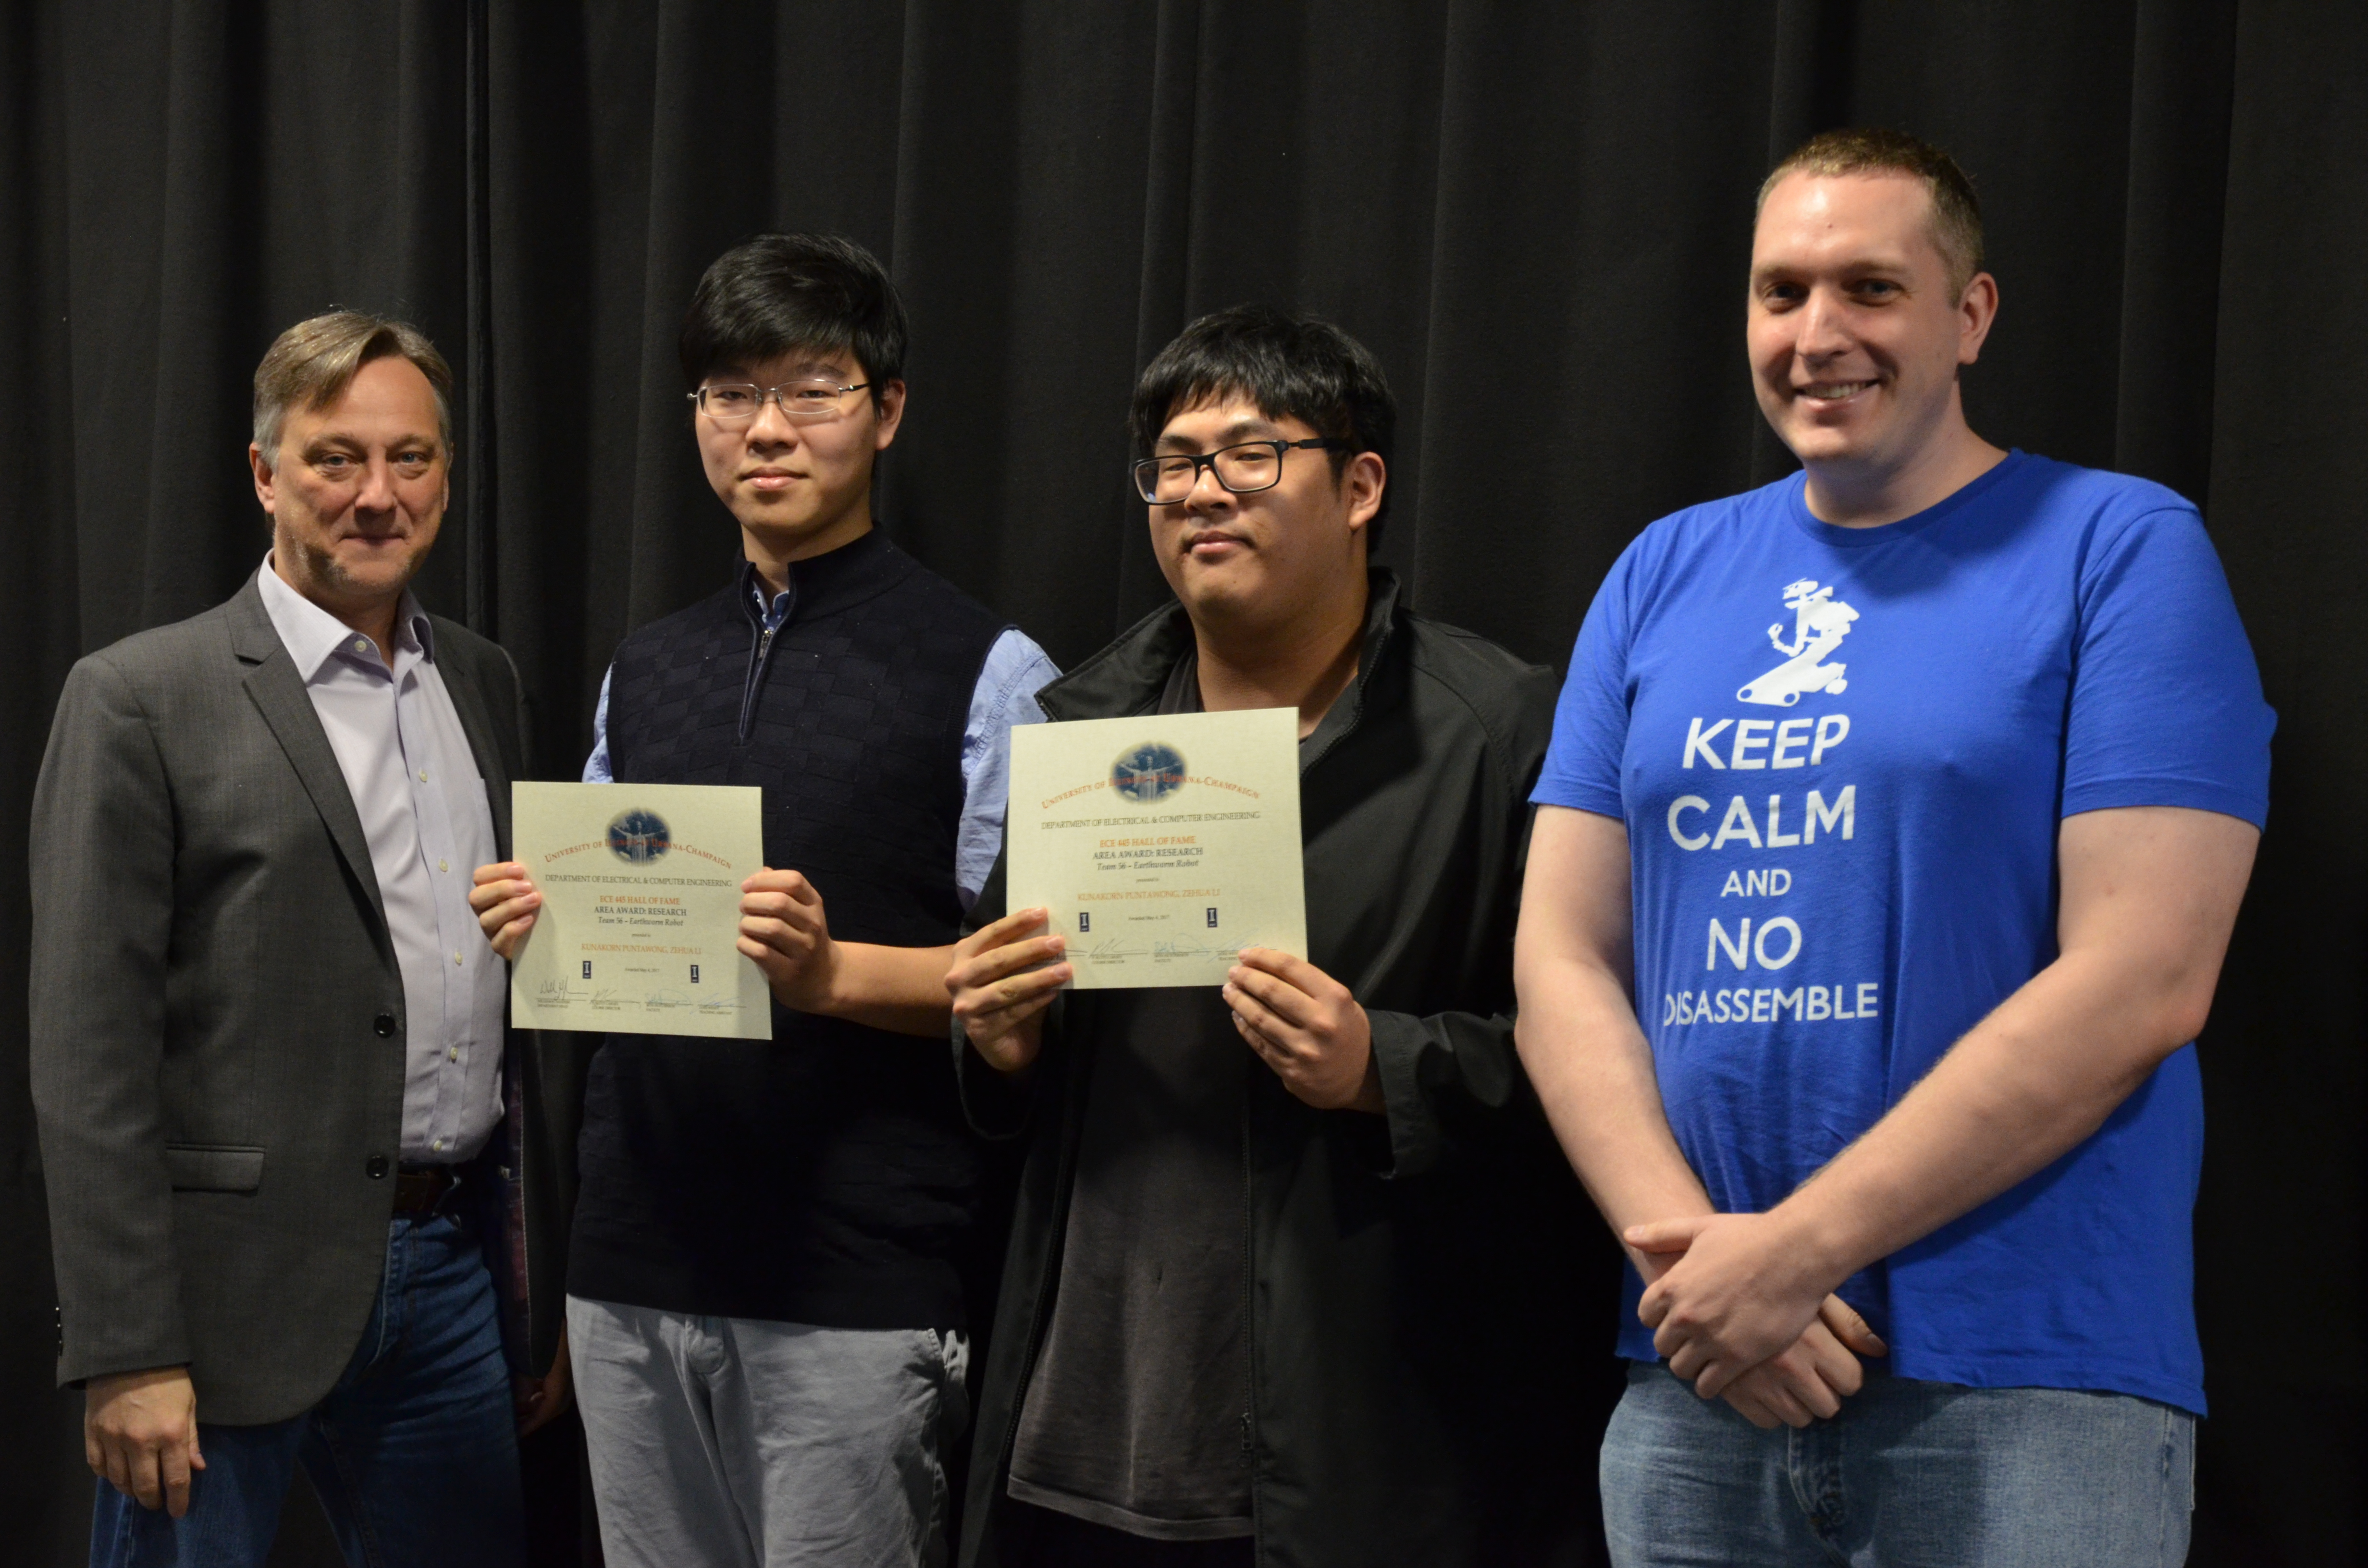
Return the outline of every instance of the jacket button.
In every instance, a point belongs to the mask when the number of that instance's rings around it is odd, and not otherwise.
[[[381,1013],[375,1017],[373,1025],[374,1032],[381,1038],[391,1038],[395,1031],[396,1020],[392,1013]]]
[[[366,1176],[370,1179],[383,1179],[389,1171],[389,1162],[383,1154],[370,1156],[366,1164]]]

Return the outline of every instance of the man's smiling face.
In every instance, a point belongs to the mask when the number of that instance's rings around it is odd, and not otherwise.
[[[397,355],[363,363],[341,395],[324,408],[292,408],[284,418],[277,450],[267,464],[259,449],[250,448],[258,497],[273,519],[275,561],[282,579],[333,613],[359,613],[392,600],[416,575],[436,539],[449,497],[449,466],[434,389],[417,367]]]
[[[1378,509],[1383,479],[1378,456],[1361,453],[1337,478],[1329,452],[1303,449],[1285,453],[1275,485],[1242,495],[1226,491],[1205,466],[1181,503],[1149,506],[1152,540],[1158,562],[1170,585],[1196,619],[1207,615],[1251,622],[1271,622],[1323,599],[1362,568],[1360,530]],[[1247,397],[1227,396],[1175,411],[1156,439],[1156,455],[1204,454],[1245,441],[1312,439],[1320,433],[1295,416],[1269,417]]]
[[[1944,429],[1957,397],[1957,369],[1976,358],[1990,319],[1987,308],[1968,308],[1967,300],[1988,287],[1986,276],[1973,290],[1950,289],[1949,267],[1934,239],[1930,194],[1920,179],[1896,174],[1824,176],[1795,173],[1770,190],[1755,231],[1747,343],[1760,405],[1774,431],[1805,465],[1840,467],[1873,474],[1900,471]]]

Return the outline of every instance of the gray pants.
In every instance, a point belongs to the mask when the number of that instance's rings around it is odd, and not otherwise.
[[[946,1561],[947,1488],[941,1457],[968,1424],[964,1336],[928,1330],[843,1330],[778,1322],[690,1315],[569,1297],[566,1312],[575,1384],[586,1430],[604,1552],[611,1568],[774,1568],[823,1563],[834,1568],[936,1568]]]

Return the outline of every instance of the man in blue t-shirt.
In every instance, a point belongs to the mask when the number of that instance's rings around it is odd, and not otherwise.
[[[1778,166],[1760,193],[1747,336],[1760,405],[1805,472],[1652,524],[1606,577],[1581,631],[1540,785],[1518,947],[1521,1053],[1568,1153],[1636,1267],[1619,1350],[1635,1364],[1601,1454],[1606,1519],[1615,1562],[2180,1562],[2186,1552],[2194,1418],[2205,1408],[2192,1312],[2190,1224],[2203,1139],[2195,1049],[2265,815],[2271,714],[2221,569],[2194,507],[2159,485],[1994,448],[1969,429],[1958,391],[1998,309],[1970,184],[1945,153],[1901,135],[1845,131],[1818,137]]]

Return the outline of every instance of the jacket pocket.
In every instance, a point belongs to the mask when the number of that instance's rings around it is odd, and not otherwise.
[[[167,1144],[165,1150],[165,1161],[173,1190],[253,1192],[258,1188],[266,1151],[259,1147]]]

